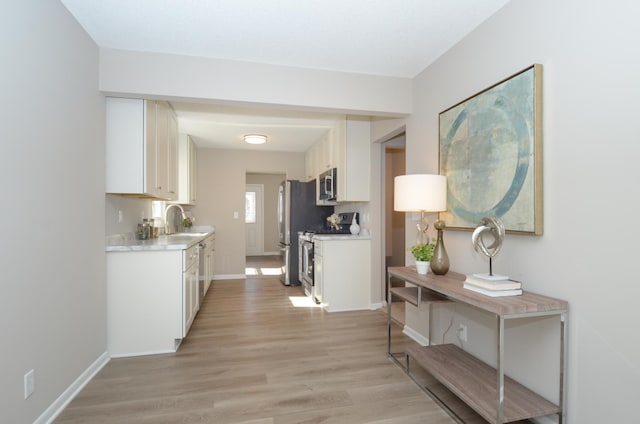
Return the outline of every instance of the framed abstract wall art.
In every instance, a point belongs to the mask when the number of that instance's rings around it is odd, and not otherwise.
[[[542,65],[536,64],[482,91],[439,114],[439,148],[440,174],[447,176],[447,212],[440,212],[440,219],[445,221],[448,228],[473,230],[483,217],[499,217],[503,222],[507,232],[539,235],[543,233],[542,206]]]

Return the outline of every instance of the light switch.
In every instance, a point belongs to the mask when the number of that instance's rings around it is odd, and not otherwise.
[[[234,211],[233,216],[234,219],[239,219],[239,213],[238,211]]]

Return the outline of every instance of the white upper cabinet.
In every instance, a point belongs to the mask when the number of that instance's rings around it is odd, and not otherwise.
[[[197,154],[195,144],[189,135],[183,134],[179,136],[179,199],[178,203],[188,205],[196,205],[196,192],[197,164],[196,166]]]
[[[305,153],[305,181],[311,181],[317,178],[318,173],[316,163],[316,146],[315,144],[309,148]]]
[[[353,117],[348,117],[335,122],[335,126],[307,151],[305,157],[305,167],[308,181],[316,178],[323,172],[331,168],[337,168],[337,202],[364,201],[370,201],[370,151],[371,147],[370,132],[370,122],[367,118]],[[335,201],[327,202],[318,199],[318,204],[335,204]]]
[[[370,128],[370,122],[367,118],[350,117],[336,125],[333,147],[333,157],[338,170],[337,187],[337,202],[354,201],[370,201],[370,157],[371,151]]]
[[[165,102],[158,102],[158,105],[162,105],[162,109],[158,109],[158,113],[160,111],[167,116],[167,120],[166,153],[167,151],[166,164],[167,172],[165,178],[167,190],[163,193],[165,198],[177,201],[179,198],[178,188],[179,180],[179,176],[178,131],[177,118],[172,108]]]
[[[333,147],[332,145],[333,131],[329,129],[318,141],[305,152],[305,167],[306,181],[310,181],[315,179],[323,172],[335,166],[335,161],[332,155]]]
[[[173,111],[167,102],[138,99],[115,98],[110,97],[106,98],[106,193],[147,196],[167,200],[178,200],[177,120]]]

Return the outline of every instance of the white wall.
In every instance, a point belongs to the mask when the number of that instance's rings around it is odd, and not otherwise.
[[[215,278],[245,276],[245,227],[244,218],[246,173],[276,173],[285,174],[287,179],[303,180],[304,176],[304,153],[267,152],[213,149],[197,149],[197,156],[197,205],[191,209],[199,225],[205,224],[216,226]],[[238,219],[234,219],[234,212],[238,212]]]
[[[181,99],[202,99],[232,103],[274,105],[317,111],[327,109],[340,113],[367,114],[389,116],[397,116],[410,113],[411,101],[411,80],[407,78],[398,78],[317,70],[166,54],[133,52],[118,50],[102,49],[100,56],[100,90],[113,95],[136,93],[142,96]]]
[[[525,289],[568,300],[570,304],[568,398],[571,424],[635,423],[636,399],[640,385],[640,337],[636,336],[640,315],[637,305],[640,286],[634,277],[640,231],[634,219],[640,214],[637,183],[640,179],[640,121],[638,117],[640,58],[638,54],[640,4],[632,1],[514,0],[415,79],[413,115],[407,119],[407,172],[438,172],[438,113],[533,63],[543,64],[543,137],[544,235],[539,237],[508,235],[495,263],[501,272],[523,280]],[[538,375],[530,363],[539,359],[543,369],[557,366],[554,362],[546,363],[557,340],[543,338],[541,329],[549,326],[543,319],[536,328],[521,328],[529,337],[513,340],[509,348],[525,359],[516,362],[526,367],[519,378],[541,387],[542,391],[552,397],[557,396],[547,383],[548,375]],[[466,273],[486,269],[486,260],[472,249],[469,232],[446,231],[445,240],[453,269]],[[485,355],[494,350],[493,325],[490,321],[470,330],[469,349]],[[532,346],[536,341],[548,346],[538,357],[528,355],[526,346]],[[456,311],[460,320],[476,318],[474,312],[459,307]]]
[[[106,324],[104,246],[104,98],[98,91],[98,49],[60,2],[45,0],[24,0],[3,3],[0,19],[0,50],[2,54],[2,75],[0,79],[2,135],[0,146],[0,179],[4,201],[0,210],[2,229],[0,263],[2,292],[0,296],[0,333],[2,337],[0,368],[0,421],[8,423],[32,423],[86,370],[106,351]],[[26,401],[23,396],[23,376],[30,368],[35,370],[35,393]]]

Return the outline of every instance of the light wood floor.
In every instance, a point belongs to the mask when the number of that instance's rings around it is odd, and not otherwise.
[[[177,353],[111,360],[57,418],[56,423],[192,423],[280,424],[299,423],[354,424],[358,423],[399,424],[419,423],[442,424],[455,422],[394,364],[386,358],[386,315],[381,311],[327,313],[316,307],[294,307],[289,297],[305,300],[300,287],[285,287],[275,278],[260,277],[244,280],[214,281],[189,334]],[[409,341],[399,331],[393,334],[395,348]]]
[[[248,277],[253,278],[278,278],[281,272],[282,262],[282,257],[277,255],[266,255],[262,256],[246,256],[246,268],[245,270]]]

